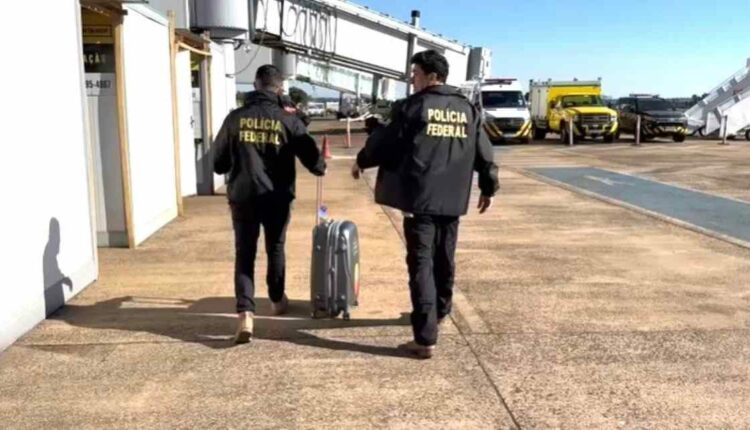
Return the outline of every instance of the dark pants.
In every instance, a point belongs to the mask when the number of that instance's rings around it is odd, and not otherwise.
[[[270,195],[256,198],[253,203],[241,206],[232,206],[232,215],[235,238],[236,257],[235,262],[235,293],[237,304],[237,312],[255,312],[255,306],[254,295],[255,291],[254,274],[257,243],[261,226],[263,227],[268,264],[266,280],[268,288],[268,294],[271,301],[278,302],[282,299],[285,289],[285,244],[286,232],[290,217],[291,201],[289,197]]]
[[[459,221],[459,217],[416,215],[404,219],[404,228],[407,250],[407,263],[409,274],[409,285],[413,310],[411,316],[411,321],[415,340],[418,344],[428,346],[437,344],[437,319],[446,317],[451,311],[452,298],[455,270],[455,253]]]

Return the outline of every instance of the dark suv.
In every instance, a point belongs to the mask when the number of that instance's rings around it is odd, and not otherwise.
[[[670,101],[654,96],[644,96],[630,95],[632,96],[619,99],[615,107],[618,111],[620,124],[618,134],[622,132],[635,134],[637,117],[641,115],[641,142],[658,137],[670,137],[676,142],[684,142],[687,131],[687,118],[682,112],[677,110]]]

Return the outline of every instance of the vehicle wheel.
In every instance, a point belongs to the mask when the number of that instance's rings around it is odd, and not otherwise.
[[[747,132],[746,130],[745,136],[746,140],[750,141],[750,130],[748,130]]]
[[[547,132],[546,129],[542,129],[534,127],[533,132],[533,139],[536,140],[544,140],[546,136]]]
[[[687,137],[683,134],[677,134],[673,135],[673,141],[679,143],[684,142],[686,138]]]
[[[616,135],[614,134],[608,134],[610,135],[606,135],[603,137],[603,141],[606,143],[612,143],[615,141]]]

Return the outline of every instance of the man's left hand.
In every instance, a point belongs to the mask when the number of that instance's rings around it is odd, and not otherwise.
[[[480,196],[477,208],[479,209],[479,213],[482,214],[486,212],[492,206],[493,202],[493,197],[481,196]]]
[[[357,180],[360,178],[361,174],[361,170],[356,162],[352,165],[351,170],[351,174],[354,179]]]

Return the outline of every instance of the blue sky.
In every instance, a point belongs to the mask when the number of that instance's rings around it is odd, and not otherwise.
[[[690,96],[708,91],[742,67],[750,54],[750,0],[490,0],[355,0],[353,1],[408,22],[412,8],[421,11],[422,27],[470,45],[489,47],[493,54],[492,75],[519,78],[526,87],[529,79],[594,79],[602,76],[605,95],[620,96],[635,92],[657,93],[666,97]]]

